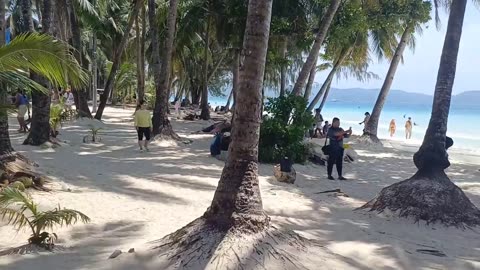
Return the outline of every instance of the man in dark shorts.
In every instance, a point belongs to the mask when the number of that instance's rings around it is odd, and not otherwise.
[[[140,151],[143,152],[144,150],[149,151],[148,144],[150,140],[151,134],[151,130],[153,126],[152,123],[150,113],[146,108],[144,104],[144,100],[139,103],[140,107],[136,112],[135,111],[134,122],[137,131],[138,139],[138,144],[140,148]],[[145,136],[145,142],[143,139]]]

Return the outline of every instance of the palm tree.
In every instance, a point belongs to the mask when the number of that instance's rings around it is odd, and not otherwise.
[[[0,82],[4,84],[23,89],[38,91],[45,93],[49,90],[27,77],[25,73],[29,70],[46,78],[52,85],[65,87],[68,83],[75,86],[86,84],[87,76],[70,53],[68,45],[56,40],[49,36],[36,33],[18,35],[10,44],[0,47]],[[8,139],[8,119],[4,117],[0,121],[0,156],[10,155],[13,150]],[[5,94],[5,88],[1,88],[1,95]]]
[[[414,156],[414,162],[419,171],[411,178],[384,188],[376,198],[366,204],[362,208],[368,208],[372,211],[383,211],[387,209],[397,213],[402,217],[411,217],[417,220],[423,220],[428,223],[439,222],[449,226],[463,227],[480,225],[480,211],[468,198],[460,188],[450,181],[444,170],[450,166],[445,146],[447,126],[450,104],[463,25],[467,0],[452,0],[449,8],[450,12],[447,29],[442,52],[435,90],[431,118],[422,144],[418,152]]]
[[[32,94],[32,114],[31,131],[23,144],[36,145],[40,145],[46,142],[50,139],[50,92],[45,93],[33,91]],[[46,34],[52,34],[52,20],[53,15],[52,0],[44,0],[42,8],[42,31]],[[35,74],[32,74],[36,80],[44,86],[48,85],[44,78],[42,78]],[[33,29],[29,29],[31,32]]]
[[[146,22],[146,12],[145,5],[142,5],[141,12],[140,16],[137,16],[136,21],[136,29],[137,49],[136,47],[137,53],[137,103],[144,100],[145,86],[145,47],[147,27]]]
[[[30,196],[14,188],[5,188],[0,193],[0,217],[6,220],[7,224],[13,225],[18,230],[25,228],[29,228],[32,234],[28,241],[31,244],[44,247],[48,249],[52,248],[54,241],[57,237],[55,233],[47,232],[43,230],[52,230],[56,226],[70,226],[80,221],[87,224],[91,219],[84,214],[75,210],[62,208],[59,206],[53,210],[41,211],[38,206]]]
[[[8,119],[8,114],[6,110],[0,110],[0,161],[3,155],[8,154],[13,151],[13,148],[10,141],[9,133],[8,128],[9,130]],[[6,26],[5,21],[5,12],[6,14],[5,5],[5,0],[0,0],[0,46],[4,47],[5,43],[5,30]],[[7,92],[0,92],[0,106],[7,104]],[[5,85],[3,83],[0,87],[1,89],[5,89]]]
[[[130,36],[130,32],[133,26],[134,21],[138,14],[140,9],[144,2],[144,0],[134,0],[132,10],[129,16],[129,18],[122,38],[118,46],[115,51],[112,67],[105,86],[104,91],[100,98],[100,102],[95,116],[96,119],[101,120],[106,104],[115,83],[116,76],[121,63],[121,58],[122,56]]]
[[[314,43],[311,49],[307,59],[301,70],[293,89],[291,94],[300,95],[305,87],[306,82],[309,75],[313,67],[316,63],[318,58],[321,47],[326,36],[331,23],[342,1],[340,0],[331,0],[330,5],[324,15],[320,24],[320,27],[315,39]]]
[[[410,11],[406,14],[406,18],[404,21],[405,26],[404,27],[403,32],[396,48],[383,84],[377,99],[370,118],[365,128],[364,135],[369,137],[373,142],[378,143],[380,142],[377,136],[377,132],[380,115],[386,100],[399,64],[402,59],[403,53],[409,42],[411,43],[412,35],[416,29],[420,28],[422,23],[426,23],[430,18],[429,14],[431,9],[430,3],[419,0],[413,0],[405,4]],[[383,5],[382,8],[388,12],[392,9],[399,9],[397,5],[393,2],[385,8]],[[388,26],[392,24],[381,24],[381,29],[384,25]],[[382,32],[386,32],[393,29],[386,29]],[[376,41],[382,40],[382,38],[377,38]]]
[[[258,149],[259,133],[261,120],[262,92],[270,25],[272,4],[271,0],[262,1],[250,0],[245,33],[244,51],[249,53],[245,54],[243,64],[241,68],[238,89],[235,94],[235,112],[233,121],[232,140],[232,146],[229,150],[229,155],[212,202],[211,206],[204,215],[208,222],[214,224],[219,228],[227,229],[233,226],[237,226],[253,232],[263,230],[269,223],[269,219],[263,211],[262,203],[258,183]]]
[[[270,219],[263,210],[258,178],[258,145],[261,119],[262,93],[266,57],[268,45],[272,4],[273,0],[251,0],[249,1],[244,43],[245,56],[240,72],[239,88],[236,94],[236,107],[233,119],[232,141],[227,160],[211,205],[203,216],[190,223],[185,227],[165,237],[162,252],[171,252],[175,253],[171,258],[182,262],[183,268],[188,268],[194,265],[198,268],[203,260],[209,260],[212,254],[217,248],[217,244],[222,241],[227,233],[231,233],[232,237],[238,236],[247,233],[263,232],[268,228]],[[226,267],[220,261],[217,268],[225,269],[231,267]],[[225,241],[225,245],[230,246],[233,241]],[[210,239],[214,241],[205,242],[200,239]],[[231,248],[223,247],[225,251],[230,252]],[[241,239],[233,239],[237,241]]]
[[[157,21],[155,0],[148,0],[148,8],[150,28],[152,55],[152,69],[154,74],[154,78],[156,91],[156,98],[153,117],[153,134],[165,136],[176,139],[180,139],[178,136],[173,130],[167,114],[168,108],[168,92],[171,68],[172,57],[176,20],[177,14],[178,0],[171,0],[169,6],[168,13],[166,34],[162,56],[160,59],[159,34],[159,26]]]

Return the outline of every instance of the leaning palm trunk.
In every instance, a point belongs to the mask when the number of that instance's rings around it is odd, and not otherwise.
[[[308,81],[306,87],[304,95],[304,98],[308,101],[310,98],[313,85],[316,73],[316,69],[317,69],[316,65],[316,61],[310,72]]]
[[[305,87],[306,82],[311,70],[317,61],[321,47],[326,36],[329,28],[334,17],[340,5],[341,0],[331,0],[330,5],[322,19],[319,31],[316,36],[315,41],[312,47],[308,57],[300,72],[292,92],[295,95],[300,95]]]
[[[286,72],[287,74],[286,67],[287,69],[286,63],[282,63],[281,67],[281,71],[280,92],[280,96],[284,96],[286,93],[286,89],[287,77]],[[287,51],[288,41],[286,36],[282,36],[281,41],[281,48],[282,60],[285,61],[287,60]]]
[[[307,111],[312,111],[315,106],[323,95],[325,94],[331,83],[335,75],[345,60],[351,53],[353,49],[353,47],[351,47],[345,50],[344,50],[334,64],[334,65],[331,70],[319,91],[316,95],[313,100],[307,108]]]
[[[175,31],[175,27],[177,14],[178,0],[171,0],[170,2],[167,21],[166,37],[164,43],[163,57],[160,59],[159,36],[159,26],[156,19],[155,0],[148,0],[148,8],[150,27],[150,31],[152,43],[152,67],[154,74],[154,78],[156,90],[156,99],[153,117],[153,134],[164,136],[170,138],[179,139],[179,136],[174,132],[167,115],[168,99],[168,90],[170,77],[171,63]],[[162,60],[162,66],[159,61]]]
[[[72,0],[66,0],[67,14],[69,24],[72,35],[70,43],[75,50],[73,52],[76,59],[81,65],[83,68],[88,69],[88,64],[83,53],[82,39],[81,34],[80,27],[77,15]],[[92,114],[88,105],[87,96],[87,90],[83,87],[72,87],[72,93],[74,97],[75,106],[79,116],[82,117],[92,118]]]
[[[385,103],[395,76],[398,66],[402,58],[403,53],[411,36],[414,29],[414,23],[409,23],[405,29],[399,42],[396,49],[395,53],[393,57],[388,71],[372,112],[370,119],[366,125],[364,135],[369,137],[373,142],[378,143],[380,142],[377,136],[378,125],[382,109]]]
[[[467,0],[453,0],[450,9],[449,19],[437,79],[430,122],[422,144],[419,150],[414,156],[414,162],[419,171],[411,178],[384,188],[376,198],[362,207],[381,212],[387,209],[396,213],[402,217],[411,217],[417,221],[423,220],[428,223],[439,222],[449,226],[463,227],[480,225],[480,211],[466,196],[461,189],[451,182],[444,170],[450,166],[447,153],[445,147],[448,118],[452,91],[455,75],[458,54]]]
[[[116,48],[111,69],[105,87],[103,94],[100,97],[100,103],[94,118],[101,120],[108,99],[112,91],[114,86],[117,73],[121,63],[121,59],[124,50],[127,44],[133,24],[138,13],[140,9],[144,2],[143,0],[136,0],[134,3],[133,9],[129,17],[127,25],[125,29],[123,37],[121,39],[120,44]]]
[[[208,16],[206,24],[205,40],[204,57],[203,77],[202,90],[201,109],[201,113],[200,118],[204,120],[209,120],[210,118],[210,108],[208,98],[208,69],[209,59],[208,54],[209,56],[210,30],[210,17],[211,16],[207,15]]]
[[[146,13],[144,4],[143,6],[142,4],[141,15],[136,17],[136,26],[137,56],[137,104],[144,100],[145,84],[145,46],[146,24],[145,17]],[[140,25],[140,22],[140,17],[142,18]],[[142,27],[140,30],[140,26]]]
[[[332,84],[331,80],[327,86],[327,88],[323,96],[321,103],[318,108],[320,112],[321,112],[325,104],[328,97],[329,93],[331,89],[331,82]]]
[[[23,143],[23,144],[36,145],[41,145],[50,140],[50,98],[49,93],[45,93],[34,91],[32,94],[32,112],[31,131]],[[43,11],[42,9],[43,17],[42,24],[44,33],[51,34],[52,19],[53,13],[51,0],[44,0],[43,3]],[[32,73],[31,77],[42,85],[47,86],[48,84],[44,78]],[[33,20],[30,13],[28,16],[28,20]],[[35,30],[31,27],[28,32],[32,32]],[[24,15],[23,20],[27,19]],[[33,26],[33,21],[31,25]]]

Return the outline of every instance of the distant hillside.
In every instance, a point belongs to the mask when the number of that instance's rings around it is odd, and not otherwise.
[[[343,89],[332,88],[329,95],[327,102],[335,102],[359,104],[373,105],[377,98],[380,90],[378,89],[361,89],[359,88]],[[414,93],[398,90],[391,90],[387,99],[387,105],[400,105],[404,104],[415,105],[424,105],[431,106],[433,100],[433,96],[424,94]],[[455,95],[452,99],[452,105],[457,106],[480,106],[480,91],[470,91]]]

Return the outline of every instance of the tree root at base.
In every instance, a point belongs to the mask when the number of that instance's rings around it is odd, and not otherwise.
[[[460,228],[471,227],[480,225],[480,211],[468,198],[461,189],[451,182],[447,176],[442,172],[430,177],[417,174],[411,178],[384,188],[378,196],[364,205],[359,209],[368,209],[372,211],[382,212],[388,209],[401,217],[413,218],[417,223],[421,220],[427,223],[439,223]]]
[[[38,190],[49,191],[48,189],[43,186],[48,180],[46,176],[40,173],[36,168],[38,165],[19,153],[15,152],[0,156],[0,169],[2,172],[0,176],[2,184],[7,185],[16,181],[21,178],[30,178],[33,183],[32,187]],[[8,184],[3,182],[8,181]]]
[[[227,231],[221,231],[206,222],[205,218],[198,218],[183,228],[167,236],[155,243],[154,249],[159,251],[161,257],[166,257],[170,265],[164,265],[164,269],[268,269],[280,269],[309,269],[302,264],[303,260],[296,254],[304,254],[309,246],[315,246],[315,244],[292,231],[283,231],[273,226],[269,227],[261,232],[253,234],[246,234],[233,228]]]

